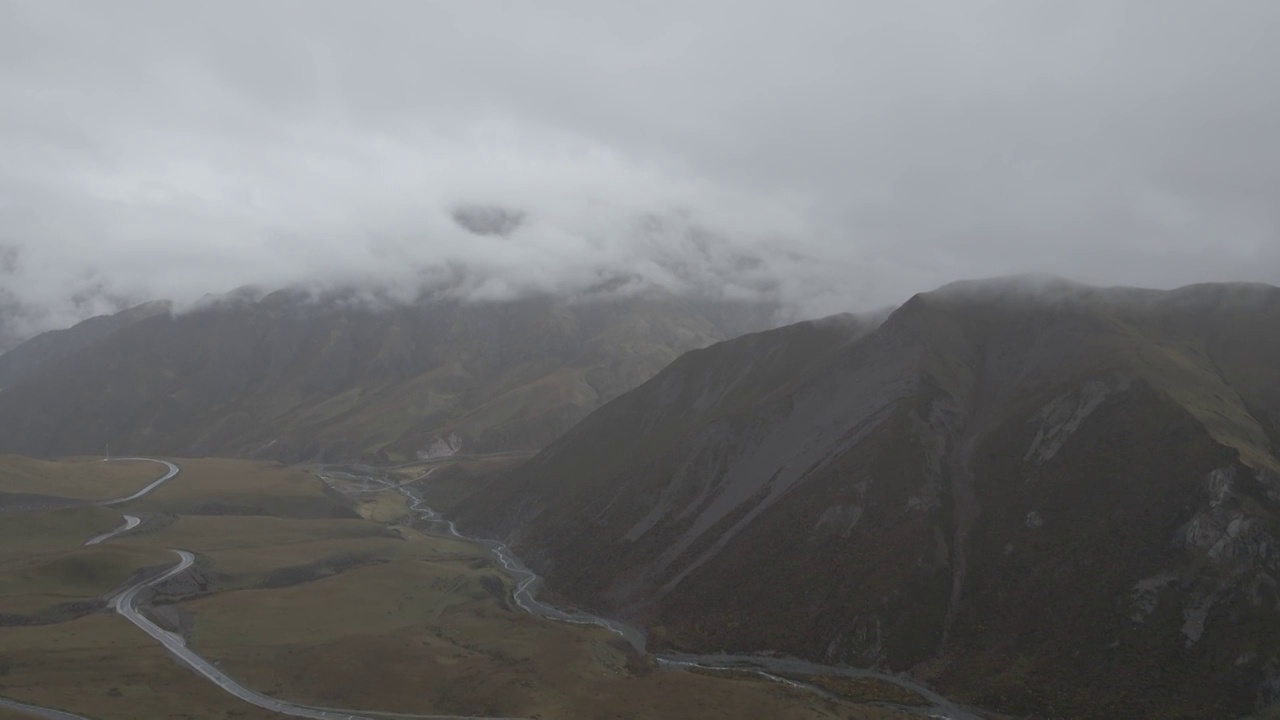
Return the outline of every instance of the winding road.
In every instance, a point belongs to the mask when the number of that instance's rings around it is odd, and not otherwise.
[[[145,590],[155,587],[184,572],[195,563],[195,554],[185,550],[173,550],[179,557],[179,562],[160,575],[137,583],[115,597],[112,604],[114,610],[161,644],[182,663],[226,692],[255,706],[284,715],[322,720],[367,720],[360,716],[344,711],[329,711],[296,705],[275,699],[246,688],[219,670],[214,665],[186,647],[185,640],[179,635],[163,629],[152,622],[139,612],[136,605],[137,597]]]
[[[144,486],[141,490],[125,497],[90,503],[105,506],[112,506],[140,498],[152,492],[179,474],[181,469],[175,464],[167,461],[145,458],[114,458],[110,462],[132,461],[157,463],[166,466],[166,472],[159,478]],[[9,709],[46,720],[89,720],[84,717],[60,710],[31,705],[0,697],[0,707]],[[136,527],[141,523],[140,518],[130,515],[124,515],[125,523],[118,528],[85,541],[82,546],[97,545]]]
[[[154,491],[180,473],[180,467],[171,462],[149,458],[125,457],[127,458],[114,458],[108,462],[148,462],[161,464],[167,467],[166,473],[131,495],[111,500],[104,501],[98,504],[106,506],[112,506],[136,500]]]
[[[181,663],[234,697],[260,708],[286,716],[324,720],[376,720],[380,718],[402,718],[414,720],[527,720],[520,718],[443,715],[421,715],[375,711],[361,711],[316,707],[291,703],[268,696],[246,687],[219,670],[215,665],[187,647],[183,637],[158,626],[139,611],[138,602],[141,595],[183,573],[195,564],[195,554],[187,550],[171,549],[178,557],[178,562],[158,575],[140,581],[115,594],[111,601],[112,609],[158,642]],[[126,497],[95,503],[106,506],[118,505],[144,497],[181,473],[179,466],[171,462],[146,458],[119,458],[118,461],[145,461],[166,465],[166,473],[137,492]],[[55,709],[31,705],[0,697],[0,706],[46,720],[90,720],[81,716]],[[125,514],[122,527],[86,540],[84,546],[97,545],[138,526],[141,518]]]
[[[327,720],[375,720],[379,718],[413,718],[419,720],[523,720],[515,718],[445,715],[412,715],[374,711],[343,710],[294,704],[261,694],[234,680],[187,646],[182,636],[159,627],[138,610],[139,596],[192,568],[196,556],[188,550],[172,549],[179,561],[158,575],[137,582],[112,597],[111,608],[155,640],[181,663],[236,698],[260,708],[286,716]],[[618,634],[642,654],[646,651],[646,636],[640,629],[619,621],[579,612],[567,612],[539,600],[533,595],[542,579],[519,560],[505,543],[495,540],[471,538],[459,532],[455,524],[435,511],[406,483],[392,483],[371,470],[365,475],[338,473],[361,481],[361,491],[393,490],[404,494],[411,508],[432,532],[487,548],[516,583],[512,596],[516,606],[533,615],[559,622],[597,625]],[[774,673],[873,678],[913,691],[934,705],[928,709],[900,708],[943,720],[981,720],[979,716],[918,684],[904,678],[862,669],[822,665],[796,659],[770,656],[655,654],[657,664],[669,668],[696,668],[753,672],[770,680],[826,694],[815,687],[784,678]],[[142,498],[179,474],[180,468],[171,462],[146,458],[123,458],[119,460],[156,462],[166,466],[166,473],[134,494],[96,504],[111,506]],[[0,706],[47,720],[89,720],[58,709],[40,707],[0,698]],[[97,545],[140,525],[140,518],[126,514],[124,526],[85,541],[84,546]],[[414,480],[426,478],[430,471]]]
[[[94,537],[84,542],[82,546],[93,546],[119,535],[138,526],[141,521],[138,517],[130,515],[124,515],[125,524],[120,527],[108,532]]]
[[[196,557],[190,551],[174,549],[179,559],[178,563],[159,575],[134,584],[116,596],[112,603],[113,609],[158,642],[182,663],[229,694],[260,708],[283,715],[320,720],[371,720],[380,717],[415,718],[421,720],[523,720],[515,718],[501,718],[449,715],[418,715],[323,708],[291,703],[262,694],[244,686],[218,669],[215,665],[187,647],[183,637],[160,627],[147,618],[138,610],[137,603],[140,594],[177,576],[193,566]]]
[[[180,473],[180,468],[172,462],[147,458],[116,458],[109,462],[149,462],[161,464],[166,466],[166,472],[159,478],[153,481],[138,491],[128,496],[94,503],[103,506],[113,506],[141,498],[157,489]],[[83,546],[94,546],[130,530],[136,527],[141,523],[141,518],[127,514],[123,516],[125,524],[115,529],[84,541]]]

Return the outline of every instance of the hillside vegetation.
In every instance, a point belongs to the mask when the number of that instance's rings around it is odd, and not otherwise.
[[[366,459],[401,462],[450,453],[541,448],[602,403],[643,382],[682,353],[764,324],[770,313],[764,306],[686,300],[658,293],[625,298],[585,297],[570,301],[544,297],[497,303],[463,303],[434,297],[414,303],[379,303],[338,294],[321,297],[283,290],[260,300],[235,295],[184,313],[130,311],[127,320],[94,320],[67,331],[40,336],[0,357],[0,382],[5,384],[0,411],[0,450],[39,456],[101,453],[108,444],[116,454],[222,455],[282,459]]]
[[[565,598],[649,625],[655,645],[686,649],[785,652],[820,661],[906,670],[977,706],[1051,717],[1236,717],[1280,699],[1280,555],[1280,288],[1251,285],[1204,285],[1167,292],[1094,288],[1056,280],[1017,279],[960,284],[914,297],[874,330],[838,318],[759,333],[688,353],[645,384],[602,407],[518,470],[458,504],[456,514],[473,531],[503,535]]]

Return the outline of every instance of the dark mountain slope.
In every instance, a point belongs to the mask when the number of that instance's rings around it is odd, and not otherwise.
[[[129,325],[170,311],[169,303],[153,302],[143,304],[112,315],[90,318],[70,328],[47,332],[35,337],[0,355],[0,389],[11,386],[51,364],[78,353],[87,347]]]
[[[1280,289],[1263,286],[1199,286],[1171,292],[1091,288],[1063,282],[1023,280],[956,285],[913,298],[870,334],[834,323],[800,324],[689,352],[647,383],[601,408],[511,476],[458,508],[465,525],[512,536],[521,552],[565,597],[648,623],[658,644],[713,650],[776,650],[825,661],[906,669],[978,705],[1058,716],[1127,717],[1228,717],[1280,696],[1280,599],[1275,538],[1280,537],[1280,464],[1276,458],[1280,381]]]
[[[729,323],[713,324],[694,303],[666,295],[567,302],[544,298],[480,305],[430,299],[414,305],[375,306],[339,296],[317,300],[295,292],[279,292],[256,301],[241,296],[178,315],[158,315],[128,325],[69,356],[54,360],[5,391],[0,410],[0,445],[5,451],[49,455],[100,451],[109,441],[113,451],[190,454],[258,455],[290,460],[320,458],[408,460],[427,455],[541,447],[597,406],[640,383],[683,352],[724,338]],[[761,316],[757,306],[715,307],[726,317],[750,324]]]

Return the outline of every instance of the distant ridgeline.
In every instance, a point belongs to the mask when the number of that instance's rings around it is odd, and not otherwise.
[[[36,337],[0,357],[0,451],[44,456],[102,452],[107,443],[117,453],[254,456],[287,460],[342,459],[402,462],[434,454],[540,448],[602,403],[638,385],[686,351],[766,326],[774,318],[774,306],[686,299],[658,291],[629,297],[600,296],[566,300],[544,297],[497,303],[468,303],[431,299],[412,304],[373,305],[339,295],[316,298],[300,292],[283,291],[258,299],[242,293],[175,315],[163,304],[151,304]]]

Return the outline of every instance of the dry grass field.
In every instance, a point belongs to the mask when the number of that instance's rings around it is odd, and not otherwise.
[[[132,493],[156,476],[157,464],[146,462],[119,462],[103,463],[101,458],[75,458],[52,462],[11,455],[0,455],[0,493],[46,495],[79,499],[109,499]]]
[[[534,718],[662,718],[836,718],[889,720],[909,715],[871,706],[825,700],[813,694],[754,679],[658,670],[606,630],[541,621],[510,606],[510,583],[482,550],[466,543],[423,535],[405,524],[405,507],[389,493],[346,504],[309,473],[265,463],[228,460],[179,460],[183,474],[153,494],[120,510],[145,518],[139,529],[94,548],[78,547],[85,538],[120,524],[116,509],[84,507],[8,516],[0,527],[0,616],[45,613],[46,625],[0,624],[0,695],[108,720],[131,718],[260,718],[267,714],[232,698],[173,661],[152,640],[117,615],[97,610],[60,619],[54,610],[76,601],[89,602],[121,584],[138,569],[173,562],[168,548],[190,549],[198,558],[194,572],[178,578],[156,602],[156,618],[188,636],[189,645],[245,684],[267,694],[306,704],[408,713],[488,714]]]
[[[0,676],[0,694],[27,703],[52,707],[103,720],[154,720],[158,718],[227,719],[255,720],[280,717],[240,702],[176,663],[152,639],[115,614],[97,614],[54,625],[0,628],[0,656],[8,665],[8,672]]]
[[[84,602],[117,588],[138,568],[165,562],[167,553],[150,548],[128,548],[112,545],[81,547],[81,543],[90,536],[115,528],[122,523],[119,511],[93,506],[80,506],[42,512],[6,514],[0,521],[0,626],[14,624],[14,616],[25,616],[47,621],[53,617],[71,617],[88,610],[65,607]]]
[[[127,507],[142,512],[163,512],[186,515],[229,516],[273,516],[303,518],[358,517],[355,513],[325,493],[321,484],[310,473],[271,462],[215,459],[179,460],[182,471],[179,477]],[[154,477],[158,466],[152,465],[150,477]]]

